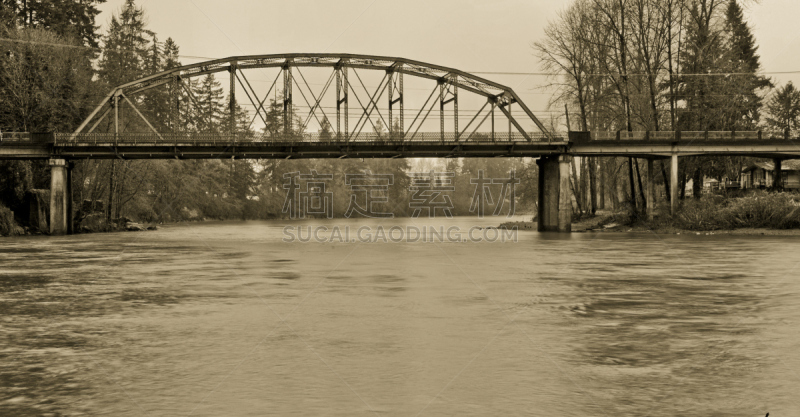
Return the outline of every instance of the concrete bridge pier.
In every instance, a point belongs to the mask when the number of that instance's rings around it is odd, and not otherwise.
[[[537,222],[538,231],[544,231],[571,232],[572,212],[572,195],[570,185],[570,166],[571,156],[563,154],[556,156],[545,156],[536,161],[539,168],[538,187],[538,203]]]
[[[671,215],[675,215],[678,203],[679,193],[678,171],[679,167],[678,162],[678,155],[674,153],[671,156],[670,181],[670,209]]]
[[[51,235],[63,235],[69,233],[69,227],[68,223],[70,207],[69,206],[69,199],[68,178],[69,176],[67,162],[63,159],[50,159],[49,164],[51,168],[50,232]]]
[[[653,220],[655,215],[656,208],[655,199],[655,181],[654,162],[653,158],[647,158],[647,166],[646,207],[646,212],[648,220]]]
[[[779,158],[774,158],[773,185],[772,189],[775,191],[783,191],[782,174],[782,160]]]

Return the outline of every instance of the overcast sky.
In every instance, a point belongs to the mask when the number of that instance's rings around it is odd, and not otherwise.
[[[137,4],[146,10],[149,28],[157,33],[161,41],[170,36],[180,45],[183,64],[236,55],[308,52],[354,53],[403,57],[473,72],[540,72],[538,60],[532,55],[531,43],[542,38],[544,26],[572,0],[246,0],[138,0]],[[791,79],[796,85],[800,80],[800,38],[795,30],[800,16],[800,0],[762,0],[761,4],[747,6],[746,17],[756,35],[763,68],[779,85]],[[529,107],[544,118],[549,94],[540,88],[548,81],[543,76],[480,74],[485,77],[514,88]],[[98,24],[106,27],[112,12],[118,12],[124,0],[108,0],[101,8]],[[797,71],[792,75],[771,73]]]

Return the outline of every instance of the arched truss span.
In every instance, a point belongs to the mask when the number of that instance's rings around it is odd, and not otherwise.
[[[292,106],[303,102],[309,106],[308,120],[315,115],[323,96],[330,93],[331,84],[335,84],[337,116],[335,130],[336,136],[349,138],[359,134],[373,114],[381,115],[378,102],[388,99],[383,110],[388,112],[388,121],[399,120],[403,140],[411,140],[433,109],[438,95],[441,135],[445,137],[445,110],[455,113],[452,124],[447,130],[456,141],[468,139],[491,113],[494,122],[494,110],[498,108],[518,133],[509,134],[508,139],[519,136],[530,142],[532,134],[526,132],[521,123],[533,122],[542,133],[537,135],[548,142],[554,139],[551,134],[511,88],[477,76],[455,69],[402,58],[347,54],[295,54],[242,56],[213,60],[179,67],[123,84],[114,88],[73,134],[91,133],[110,112],[115,112],[115,129],[119,134],[118,109],[123,102],[129,104],[156,135],[161,135],[136,107],[131,97],[139,93],[171,83],[184,90],[193,99],[183,80],[208,74],[226,72],[230,73],[231,109],[236,103],[235,93],[237,83],[245,92],[259,118],[272,88],[277,88],[279,75],[262,101],[245,75],[244,70],[263,68],[280,68],[283,76],[284,108],[284,126],[292,122]],[[408,118],[404,110],[403,75],[432,80],[436,82],[428,99],[413,119],[411,125],[404,125]],[[358,69],[381,71],[385,74],[377,90],[358,102],[349,98],[353,83],[348,78],[348,68],[353,74]],[[303,96],[301,101],[292,94],[294,84],[300,90],[301,81],[311,90],[299,69],[303,67],[330,67],[333,71],[324,89],[318,96],[311,91],[311,97]],[[473,110],[465,116],[471,121],[459,131],[458,94],[460,89],[486,98],[486,102],[476,114]],[[359,120],[351,130],[348,124],[350,107],[355,108]],[[517,104],[522,111],[515,112],[522,117],[516,118],[509,109],[512,104]],[[300,76],[293,75],[293,67]]]

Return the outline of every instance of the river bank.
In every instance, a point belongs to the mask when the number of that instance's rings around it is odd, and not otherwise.
[[[649,226],[645,224],[628,224],[618,222],[618,216],[608,212],[599,212],[596,216],[584,218],[572,223],[572,232],[579,233],[647,233],[680,235],[684,234],[705,235],[756,235],[779,236],[800,236],[800,229],[743,228],[724,229],[700,231],[668,226]],[[519,230],[537,231],[537,225],[536,220],[517,222],[507,222],[500,224],[498,228],[510,228],[515,227]]]
[[[594,215],[584,215],[577,218],[572,224],[572,232],[609,232],[675,234],[701,234],[762,235],[800,235],[800,194],[788,192],[757,192],[743,196],[708,195],[702,198],[682,200],[676,213],[671,215],[669,206],[663,203],[656,207],[654,219],[644,219],[639,215],[635,215],[629,210],[622,210],[614,212],[601,210]],[[520,230],[536,230],[536,223],[533,219],[529,222],[504,223],[498,227],[516,227]]]

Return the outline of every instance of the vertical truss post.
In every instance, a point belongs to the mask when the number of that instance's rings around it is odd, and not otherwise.
[[[114,125],[115,141],[115,145],[118,141],[119,137],[119,94],[115,93],[113,102],[115,115],[114,113]]]
[[[235,110],[236,104],[235,91],[236,69],[236,63],[232,62],[229,68],[229,75],[230,87],[229,98],[229,129],[230,133],[235,135],[236,131],[236,123]]]
[[[454,124],[455,140],[458,141],[459,139],[459,123],[458,100],[458,86],[456,82],[455,82],[457,76],[453,76],[453,92],[454,114]]]
[[[403,110],[403,76],[402,72],[395,74],[392,68],[390,73],[389,86],[389,117],[388,121],[389,125],[389,131],[394,135],[400,135],[399,139],[404,138]],[[393,112],[395,104],[399,104],[398,130],[394,130],[394,119]],[[395,91],[398,93],[396,99],[394,96]]]
[[[284,106],[283,116],[284,120],[284,136],[293,134],[292,117],[292,75],[290,61],[287,60],[283,67],[284,81],[284,98],[283,102]]]
[[[399,131],[401,135],[405,136],[404,133],[405,132],[404,127],[404,101],[403,78],[403,74],[401,71],[399,74],[399,109],[400,113],[399,122]]]
[[[341,103],[342,105],[341,96],[341,71],[338,66],[334,68],[336,79],[336,132],[337,140],[341,139]]]
[[[496,100],[492,100],[491,117],[491,138],[494,143],[496,141],[495,134],[495,116]]]
[[[395,77],[392,69],[386,69],[387,73],[389,77],[388,90],[388,122],[389,124],[388,129],[390,138],[394,137],[393,136],[393,128],[392,123],[393,111],[393,97],[394,83]]]
[[[176,112],[177,96],[176,92],[177,86],[177,76],[172,77],[169,94],[169,102],[168,106],[169,110],[169,126],[172,133],[175,133],[175,128],[177,123]]]
[[[343,67],[341,71],[342,71],[342,78],[344,93],[342,100],[344,105],[344,125],[345,139],[349,142],[349,90],[350,88],[348,78],[348,74],[347,67]]]
[[[445,128],[444,125],[444,108],[445,104],[444,100],[445,94],[444,79],[439,79],[438,82],[439,86],[440,110],[440,136],[442,141],[444,141]]]
[[[512,122],[510,117],[509,116],[508,123],[508,140],[511,141],[512,139]],[[507,106],[507,110],[510,115],[512,111],[511,106],[512,103],[510,101]]]

